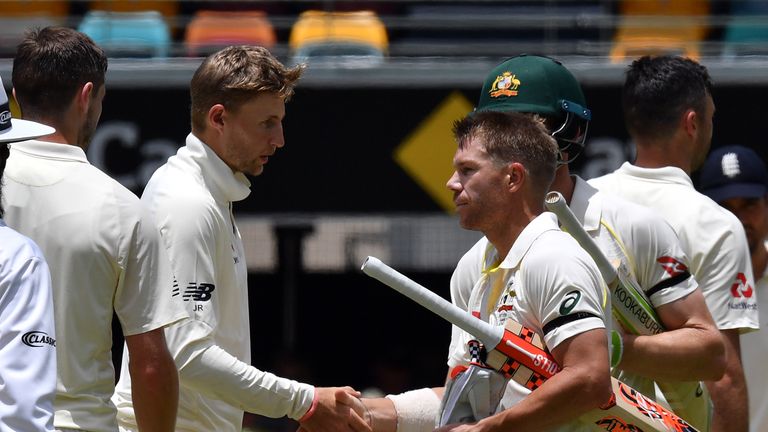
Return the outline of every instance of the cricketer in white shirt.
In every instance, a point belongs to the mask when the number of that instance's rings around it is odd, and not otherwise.
[[[180,394],[176,431],[233,432],[241,430],[244,411],[272,417],[300,418],[311,408],[315,387],[279,377],[251,366],[247,273],[242,241],[232,214],[232,202],[245,199],[250,194],[250,183],[243,173],[235,173],[204,143],[190,133],[183,147],[154,173],[142,197],[157,221],[164,244],[169,253],[180,291],[194,319],[166,328],[165,333],[169,348],[180,370]],[[119,411],[118,416],[122,430],[136,430],[128,370],[124,366],[114,399]]]
[[[628,200],[656,210],[674,229],[689,260],[689,269],[699,284],[715,323],[720,330],[737,329],[748,331],[758,329],[758,316],[756,296],[752,295],[751,288],[754,280],[750,256],[743,227],[737,217],[706,196],[696,191],[690,178],[682,169],[676,167],[642,168],[626,162],[614,172],[601,177],[589,180],[590,184],[602,191],[613,193]]]
[[[502,259],[484,236],[461,258],[452,277],[450,286],[452,302],[477,317],[494,325],[503,325],[506,319],[512,319],[540,334],[549,351],[570,337],[594,329],[605,328],[610,314],[610,303],[607,289],[594,262],[572,237],[559,229],[556,217],[551,213],[545,211],[524,228],[507,255]],[[468,342],[475,338],[453,325],[448,361],[449,368],[469,364],[470,358]],[[532,391],[511,380],[496,412],[501,411],[516,404]],[[554,429],[560,431],[592,430],[595,425],[578,423]]]
[[[751,432],[763,432],[768,429],[768,399],[765,394],[768,387],[768,373],[765,366],[768,358],[768,269],[757,281],[756,288],[758,299],[760,326],[760,331],[741,335],[740,340],[743,367],[748,380],[749,411]],[[768,249],[768,241],[762,246]]]
[[[49,269],[41,251],[34,242],[11,229],[0,218],[0,432],[23,431],[53,431],[53,406],[56,383],[56,338],[53,314],[53,301]]]
[[[5,172],[3,194],[6,201],[6,222],[19,232],[33,239],[43,251],[51,272],[57,340],[58,377],[55,404],[55,428],[60,429],[76,429],[96,432],[117,430],[116,409],[110,400],[115,388],[115,376],[112,360],[112,316],[116,312],[125,335],[134,335],[160,328],[188,316],[172,286],[173,280],[169,262],[160,242],[158,231],[145,208],[134,194],[89,163],[82,147],[39,141],[13,143]]]

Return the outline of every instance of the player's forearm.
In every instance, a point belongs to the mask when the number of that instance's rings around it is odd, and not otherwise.
[[[516,432],[538,432],[559,425],[568,424],[575,421],[582,415],[605,404],[610,399],[610,380],[606,374],[584,373],[586,371],[573,371],[566,368],[555,375],[519,403],[495,415],[482,420],[478,424],[484,430],[498,432],[514,430]]]
[[[364,398],[362,401],[367,410],[368,419],[374,432],[396,432],[397,428],[397,413],[394,404],[390,399],[384,398]]]
[[[239,360],[219,347],[213,345],[201,350],[185,350],[180,353],[181,357],[191,353],[185,360],[176,362],[184,364],[179,371],[181,381],[184,387],[189,387],[206,396],[223,401],[246,411],[274,418],[286,416],[297,420],[303,416],[311,406],[314,394],[314,387],[291,380],[278,377],[273,374],[262,371]]]
[[[716,330],[707,328],[683,328],[672,331],[660,333],[652,336],[645,336],[623,335],[624,349],[619,368],[658,381],[688,381],[715,380],[722,376],[725,369],[726,360],[725,349],[719,334]]]
[[[174,430],[177,413],[179,384],[177,370],[169,352],[156,351],[150,355],[136,355],[135,348],[131,353],[131,357],[129,365],[133,395],[133,401],[137,424],[142,432],[149,431],[162,431],[169,432]]]
[[[719,380],[706,382],[713,403],[714,409],[711,432],[748,432],[748,403],[746,383],[741,362],[738,330],[728,330],[723,332],[726,348],[727,363],[725,372]]]

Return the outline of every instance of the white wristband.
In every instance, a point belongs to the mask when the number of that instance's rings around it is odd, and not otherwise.
[[[397,426],[397,432],[430,432],[434,430],[436,426],[436,421],[439,414],[440,406],[440,400],[435,392],[429,388],[423,388],[395,395],[387,395],[386,397],[392,401],[395,407],[398,419]]]

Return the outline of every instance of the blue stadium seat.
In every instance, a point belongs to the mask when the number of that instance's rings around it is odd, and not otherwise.
[[[768,2],[755,0],[742,0],[731,4],[731,17],[726,25],[723,39],[724,43],[723,56],[728,57],[740,55],[768,55]]]
[[[92,10],[87,13],[77,29],[87,34],[112,57],[167,57],[170,49],[171,40],[169,27],[159,12],[155,11],[120,12],[109,12]]]

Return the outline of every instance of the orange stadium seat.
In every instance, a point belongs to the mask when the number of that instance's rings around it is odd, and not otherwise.
[[[197,12],[187,27],[185,37],[187,52],[190,56],[204,55],[229,45],[256,45],[270,48],[274,46],[277,38],[274,28],[263,11],[236,11],[238,12],[202,10]]]
[[[709,0],[622,0],[619,5],[621,17],[610,53],[611,62],[617,63],[643,55],[664,54],[675,54],[697,59],[701,57],[701,43],[708,32],[708,17],[710,10]]]
[[[70,7],[69,1],[64,1],[7,0],[9,1],[0,1],[0,55],[11,57],[15,54],[16,47],[28,29],[56,25],[66,25]]]
[[[302,13],[292,28],[289,40],[290,49],[296,62],[304,61],[313,57],[334,56],[346,56],[365,57],[373,59],[381,59],[386,55],[388,48],[387,32],[383,23],[373,11],[329,12],[310,10]]]
[[[89,5],[89,10],[96,10],[114,12],[129,12],[152,11],[156,11],[163,15],[167,20],[176,17],[179,12],[179,5],[177,1],[171,0],[152,1],[138,0],[100,0],[98,1],[91,1]]]

